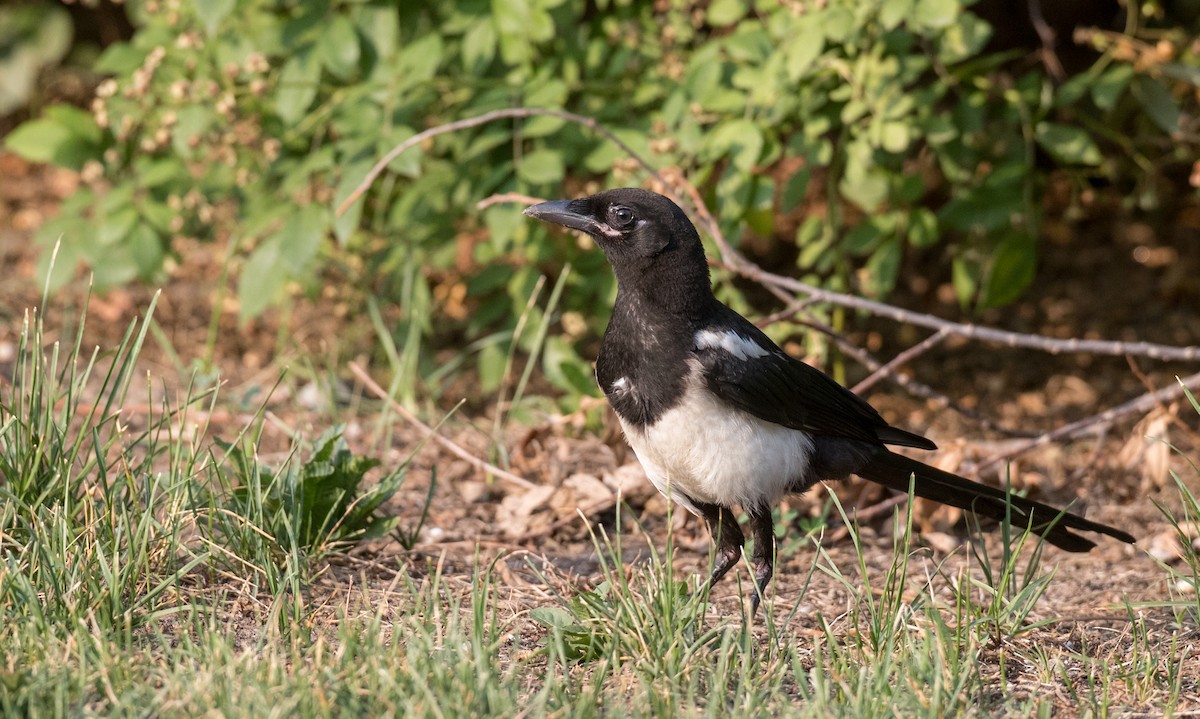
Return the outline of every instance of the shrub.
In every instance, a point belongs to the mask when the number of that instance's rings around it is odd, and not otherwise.
[[[226,241],[234,262],[242,317],[254,316],[296,289],[313,291],[334,253],[347,253],[369,292],[403,304],[407,315],[396,336],[475,340],[479,364],[503,362],[538,277],[574,266],[561,300],[562,331],[546,339],[545,375],[569,392],[592,392],[575,349],[599,327],[614,284],[599,255],[574,242],[550,240],[510,204],[471,209],[489,194],[510,191],[556,198],[644,179],[618,148],[580,126],[550,116],[493,124],[436,138],[397,157],[370,191],[340,218],[333,211],[379,157],[422,129],[507,106],[566,108],[601,121],[654,166],[674,169],[700,186],[730,239],[770,238],[806,279],[883,297],[894,285],[905,254],[940,247],[952,263],[953,283],[964,306],[990,307],[1014,300],[1033,278],[1043,189],[1052,170],[1067,170],[1080,188],[1089,180],[1135,179],[1135,201],[1153,204],[1163,167],[1192,161],[1196,142],[1177,130],[1196,121],[1197,52],[1184,27],[1162,31],[1155,46],[1121,34],[1089,34],[1102,55],[1094,66],[1060,84],[1009,54],[984,51],[992,29],[961,0],[829,0],[823,3],[676,0],[655,4],[621,0],[492,0],[335,3],[324,0],[191,2],[148,0],[130,6],[139,29],[131,41],[108,48],[95,68],[105,74],[90,113],[57,106],[11,135],[7,144],[21,153],[81,169],[86,185],[40,233],[41,243],[63,240],[54,283],[61,285],[82,260],[102,285],[162,279],[179,236]],[[427,350],[422,374],[435,371]]]

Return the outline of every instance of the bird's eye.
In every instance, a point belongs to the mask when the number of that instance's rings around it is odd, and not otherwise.
[[[630,226],[635,219],[634,214],[631,210],[625,207],[615,206],[609,209],[610,224],[617,228],[624,228]]]

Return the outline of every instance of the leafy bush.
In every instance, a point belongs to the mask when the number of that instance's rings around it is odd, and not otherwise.
[[[224,513],[219,513],[218,530],[234,546],[239,537],[249,536],[258,543],[257,536],[266,537],[282,552],[297,550],[322,550],[328,544],[383,536],[397,527],[398,518],[379,514],[380,508],[399,488],[405,475],[405,467],[401,466],[368,488],[362,487],[367,472],[381,464],[378,460],[353,456],[342,436],[342,427],[335,426],[323,433],[313,444],[312,456],[303,463],[292,461],[277,469],[266,467],[240,446],[220,443],[228,454],[232,477],[221,474],[222,486],[217,494],[226,497]],[[241,531],[242,522],[254,529],[251,533]]]
[[[570,392],[593,392],[575,349],[599,327],[614,284],[599,255],[572,241],[550,240],[511,205],[471,206],[494,192],[560,197],[643,180],[623,151],[577,125],[549,117],[492,124],[435,138],[397,157],[379,181],[340,218],[333,212],[375,161],[398,143],[431,126],[509,106],[565,108],[599,120],[655,166],[675,169],[702,189],[731,240],[765,236],[786,247],[805,279],[882,296],[894,286],[904,255],[940,245],[952,261],[954,286],[963,305],[994,306],[1013,300],[1034,277],[1042,189],[1048,177],[1038,155],[1082,181],[1134,177],[1139,201],[1151,204],[1162,165],[1192,161],[1196,142],[1177,130],[1196,119],[1197,56],[1184,28],[1160,32],[1153,47],[1124,35],[1091,35],[1103,55],[1093,67],[1058,86],[1041,70],[984,50],[992,29],[969,10],[970,0],[840,0],[801,4],[742,0],[568,3],[561,0],[492,0],[335,3],[325,0],[193,2],[145,0],[130,7],[140,29],[129,43],[108,48],[95,69],[112,77],[99,87],[90,115],[54,106],[9,137],[8,146],[28,156],[81,169],[86,185],[40,233],[42,243],[64,239],[54,283],[63,284],[80,260],[90,265],[101,285],[163,278],[180,235],[227,241],[237,275],[241,315],[253,317],[297,287],[314,291],[334,252],[349,254],[348,270],[370,278],[365,290],[405,306],[398,338],[469,339],[492,390],[513,342],[528,352],[535,338],[515,339],[513,331],[540,276],[573,265],[561,302],[562,332],[546,338],[544,375]],[[419,375],[434,373],[433,352],[424,350]],[[542,323],[543,309],[530,307],[532,327]]]

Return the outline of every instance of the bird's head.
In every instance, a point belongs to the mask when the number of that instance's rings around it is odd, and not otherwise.
[[[605,191],[586,198],[545,202],[527,208],[524,212],[527,216],[583,232],[592,237],[615,265],[622,261],[646,260],[660,255],[700,248],[699,236],[683,211],[671,200],[659,194],[636,188],[625,188]]]

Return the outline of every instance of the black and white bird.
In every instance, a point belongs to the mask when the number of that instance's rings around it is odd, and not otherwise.
[[[715,298],[700,236],[683,211],[670,199],[642,189],[615,189],[581,199],[546,202],[525,209],[525,215],[589,234],[606,254],[619,283],[615,304],[596,365],[596,376],[647,475],[659,491],[706,521],[717,547],[710,585],[725,575],[741,557],[744,537],[731,508],[743,508],[755,541],[751,558],[757,589],[751,600],[753,612],[772,576],[775,544],[772,510],[786,494],[803,492],[818,481],[844,478],[854,474],[900,492],[908,492],[911,482],[916,495],[1003,521],[1007,516],[1065,550],[1083,553],[1096,545],[1073,530],[1102,533],[1131,544],[1135,539],[1124,531],[948,473],[889,450],[887,445],[933,450],[937,445],[921,436],[889,425],[872,406],[821,371],[787,355],[757,327]]]

